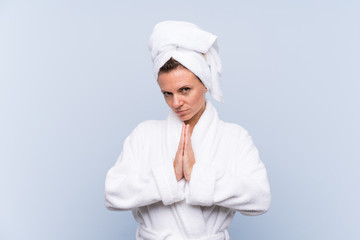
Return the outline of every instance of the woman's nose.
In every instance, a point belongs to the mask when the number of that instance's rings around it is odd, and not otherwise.
[[[182,106],[183,102],[182,98],[179,96],[175,94],[174,94],[172,103],[173,107],[174,108],[178,108]]]

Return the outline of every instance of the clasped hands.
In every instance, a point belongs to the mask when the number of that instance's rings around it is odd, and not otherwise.
[[[174,167],[175,175],[178,182],[180,180],[184,177],[186,181],[190,181],[192,169],[194,164],[195,164],[195,159],[194,154],[191,143],[191,140],[190,125],[186,124],[187,125],[183,124],[180,140],[178,147],[178,149],[173,163]]]

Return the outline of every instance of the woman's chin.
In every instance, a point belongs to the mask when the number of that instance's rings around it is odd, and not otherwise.
[[[190,119],[188,117],[180,116],[179,115],[180,120],[184,122],[188,121]]]
[[[178,116],[179,117],[181,121],[185,122],[190,120],[191,118],[190,117],[186,115],[184,115],[180,116],[182,115]]]

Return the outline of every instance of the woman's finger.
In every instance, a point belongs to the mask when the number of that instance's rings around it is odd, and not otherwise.
[[[190,129],[190,125],[188,125],[186,126],[185,145],[184,149],[183,168],[183,174],[186,180],[189,181],[190,181],[192,169],[194,164],[195,164],[195,159],[193,150],[191,144],[191,138]]]
[[[184,123],[182,127],[181,135],[178,147],[178,152],[179,150],[182,151],[184,150],[184,138],[186,137],[184,137],[186,129],[186,125]],[[183,151],[182,154],[183,156]]]
[[[187,145],[188,143],[191,147],[191,138],[190,125],[188,125],[187,132]]]
[[[178,181],[183,178],[183,164],[184,146],[184,140],[185,130],[185,125],[183,125],[180,139],[177,152],[176,153],[175,158],[173,163],[174,167],[175,174],[177,181]]]
[[[185,149],[184,151],[186,151],[186,148],[189,147],[191,148],[191,138],[190,129],[190,125],[188,124],[186,125],[185,134],[185,141],[184,145]]]

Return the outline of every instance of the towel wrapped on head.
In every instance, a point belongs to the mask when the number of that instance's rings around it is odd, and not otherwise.
[[[159,70],[169,59],[173,58],[196,75],[204,84],[213,98],[219,102],[223,102],[222,92],[219,85],[219,76],[221,73],[221,61],[219,55],[218,56],[217,36],[214,35],[201,29],[196,25],[188,22],[178,21],[164,21],[155,25],[149,41],[149,48],[154,66],[153,67],[155,77],[157,80]]]

